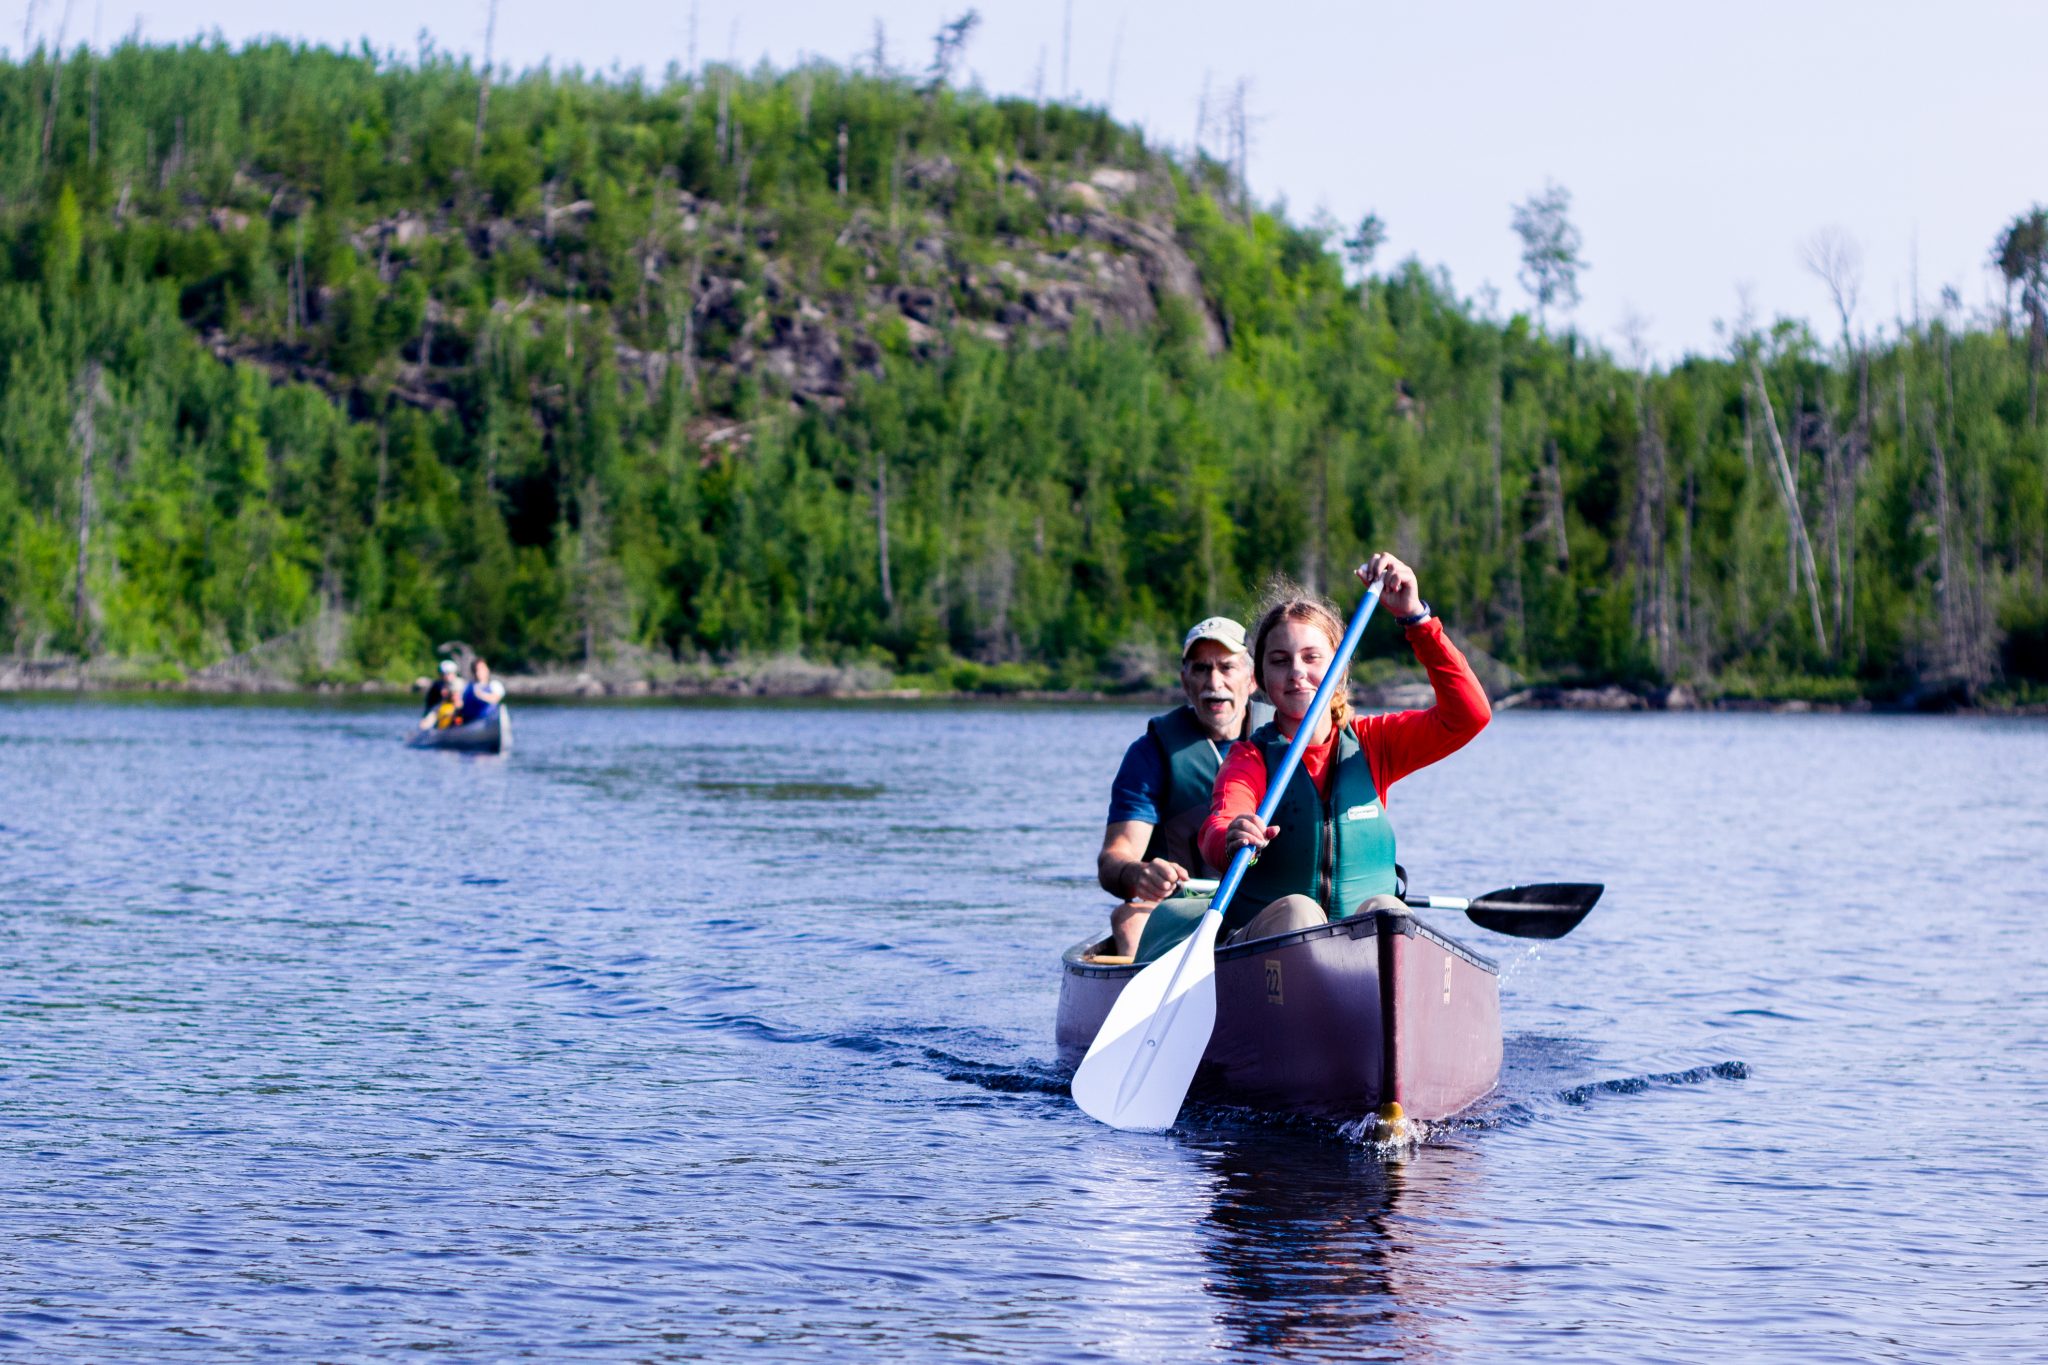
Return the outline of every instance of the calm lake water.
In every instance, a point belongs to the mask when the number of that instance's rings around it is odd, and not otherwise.
[[[501,759],[403,751],[399,709],[5,700],[0,721],[0,1357],[25,1360],[318,1358],[1228,1360],[1902,1360],[2039,1357],[2048,1317],[2048,725],[1960,718],[1504,715],[1470,750],[1396,788],[1392,809],[1417,891],[1467,895],[1524,880],[1604,880],[1608,898],[1570,938],[1537,947],[1446,924],[1503,964],[1508,1067],[1499,1094],[1395,1159],[1324,1126],[1191,1109],[1169,1136],[1115,1133],[1078,1113],[1050,1061],[1059,951],[1104,921],[1091,873],[1111,772],[1144,713],[1134,708],[520,708],[517,752]]]

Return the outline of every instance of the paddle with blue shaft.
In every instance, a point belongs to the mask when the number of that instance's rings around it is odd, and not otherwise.
[[[1223,917],[1257,851],[1247,844],[1236,851],[1204,916],[1178,953],[1170,950],[1138,973],[1124,987],[1075,1074],[1070,1088],[1078,1105],[1092,1117],[1119,1129],[1162,1130],[1174,1123],[1213,1032],[1216,1014],[1214,948]],[[1294,735],[1257,811],[1261,823],[1270,824],[1302,755],[1317,730],[1381,595],[1379,585],[1369,586]]]

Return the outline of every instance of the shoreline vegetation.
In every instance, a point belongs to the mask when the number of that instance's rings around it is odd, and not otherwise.
[[[869,664],[847,669],[787,655],[725,664],[700,663],[650,671],[560,669],[498,676],[512,701],[702,700],[765,701],[1129,703],[1167,707],[1182,700],[1175,689],[1144,685],[1120,689],[1050,687],[1028,676],[893,676]],[[1483,657],[1475,661],[1496,711],[1822,713],[1928,713],[2048,716],[2048,702],[1965,701],[1952,691],[1874,699],[1836,689],[1807,687],[1795,693],[1761,691],[1748,686],[1706,693],[1685,684],[1631,687],[1615,683],[1525,683]],[[161,668],[139,669],[101,661],[0,659],[0,695],[92,696],[150,694],[201,697],[333,697],[418,698],[418,687],[386,679],[299,678],[251,671],[184,674]],[[1354,703],[1369,712],[1427,707],[1434,699],[1421,670],[1381,666],[1353,684]]]
[[[2024,208],[1986,239],[2005,301],[1971,312],[1955,288],[1888,321],[1859,310],[1862,266],[1846,233],[1814,239],[1807,259],[1837,304],[1827,329],[1741,312],[1722,352],[1659,366],[1637,339],[1620,358],[1572,328],[1581,250],[1565,189],[1546,185],[1501,221],[1522,239],[1528,309],[1459,295],[1443,271],[1376,260],[1384,225],[1297,221],[1249,194],[1244,93],[1207,108],[1195,147],[1165,149],[1099,110],[955,87],[967,20],[939,30],[928,69],[866,61],[622,74],[484,71],[427,43],[407,56],[268,43],[37,49],[1,68],[0,320],[0,673],[197,691],[402,686],[457,638],[534,688],[702,695],[1166,695],[1187,623],[1244,607],[1275,572],[1326,591],[1375,548],[1412,561],[1462,649],[1498,663],[1490,691],[1534,705],[1681,697],[1719,704],[2024,709],[2048,703],[2048,210]],[[1392,680],[1408,660],[1397,639],[1376,632],[1359,664],[1365,683]]]

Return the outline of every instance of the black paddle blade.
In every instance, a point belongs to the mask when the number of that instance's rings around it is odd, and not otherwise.
[[[1524,885],[1491,892],[1473,900],[1465,913],[1479,926],[1505,935],[1535,939],[1554,939],[1564,936],[1584,919],[1605,891],[1602,884],[1574,883]]]

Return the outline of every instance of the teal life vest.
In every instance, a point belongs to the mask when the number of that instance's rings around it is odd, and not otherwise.
[[[1327,800],[1317,792],[1304,764],[1297,767],[1270,822],[1280,830],[1248,869],[1224,918],[1222,936],[1236,931],[1273,900],[1293,893],[1312,896],[1332,919],[1347,918],[1367,897],[1396,893],[1396,839],[1378,795],[1371,766],[1348,723],[1340,728]],[[1248,741],[1260,747],[1269,781],[1291,741],[1270,722],[1255,730]]]
[[[1183,866],[1196,878],[1217,875],[1203,863],[1195,842],[1199,828],[1208,813],[1212,789],[1221,764],[1223,746],[1214,741],[1196,717],[1192,707],[1186,704],[1149,720],[1146,733],[1159,750],[1167,772],[1167,786],[1159,803],[1160,816],[1143,855],[1146,860],[1165,857]]]

